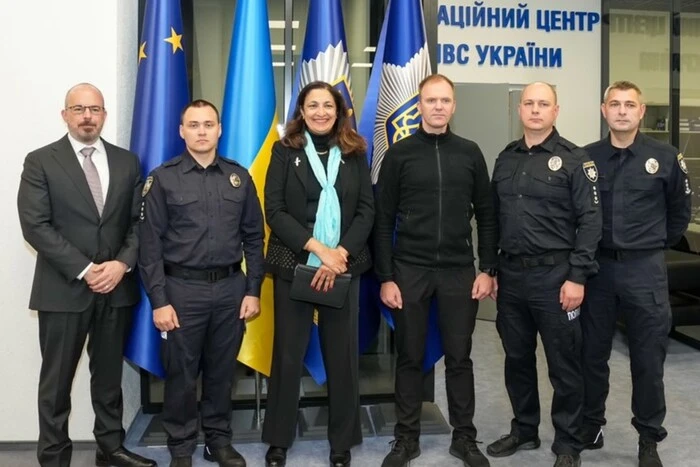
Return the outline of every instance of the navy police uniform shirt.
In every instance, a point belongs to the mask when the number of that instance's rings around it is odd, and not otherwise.
[[[518,256],[539,256],[557,250],[572,250],[569,256],[570,270],[568,280],[581,284],[598,270],[595,254],[601,235],[602,218],[600,206],[601,200],[597,185],[598,175],[596,165],[588,157],[585,151],[563,138],[553,129],[552,133],[539,145],[528,148],[523,137],[511,143],[498,155],[492,177],[500,228],[499,248],[506,254]]]
[[[165,292],[164,263],[195,269],[210,269],[227,267],[241,261],[245,252],[247,282],[245,295],[259,297],[263,275],[263,252],[264,230],[262,211],[255,186],[247,170],[235,162],[217,155],[212,164],[206,168],[201,167],[189,153],[185,152],[161,165],[152,172],[144,185],[141,211],[139,263],[143,280],[153,308],[157,308],[170,304]]]
[[[685,162],[676,148],[638,132],[632,145],[623,149],[613,147],[609,136],[585,147],[599,169],[599,183],[602,196],[603,218],[603,235],[600,248],[619,250],[641,250],[660,249],[673,246],[680,241],[689,223],[691,212],[691,196],[692,192]]]

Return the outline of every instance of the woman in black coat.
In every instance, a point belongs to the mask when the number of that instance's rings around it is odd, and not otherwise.
[[[275,329],[272,366],[262,440],[270,445],[266,458],[266,466],[284,466],[286,461],[286,451],[294,442],[303,362],[313,324],[314,309],[318,309],[318,322],[323,358],[328,379],[330,464],[338,467],[350,465],[350,448],[362,442],[358,379],[358,353],[359,275],[372,266],[367,244],[374,216],[372,187],[366,157],[366,143],[351,127],[343,96],[327,83],[316,81],[301,89],[292,119],[287,123],[285,137],[274,145],[265,185],[265,206],[266,220],[271,230],[265,266],[274,278]],[[349,292],[341,309],[331,308],[289,298],[296,264],[319,265],[311,285],[320,290],[333,288],[336,275],[348,272],[352,275]]]

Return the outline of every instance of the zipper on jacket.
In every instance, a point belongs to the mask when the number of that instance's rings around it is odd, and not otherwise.
[[[435,146],[436,158],[438,173],[438,227],[437,250],[436,258],[439,263],[440,260],[440,249],[442,233],[442,173],[440,159],[440,154],[438,144],[438,140],[436,137],[435,142]]]

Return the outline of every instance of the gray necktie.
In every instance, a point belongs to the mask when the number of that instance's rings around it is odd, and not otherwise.
[[[91,157],[95,150],[95,147],[86,147],[79,151],[85,158],[83,165],[83,169],[92,195],[99,214],[101,216],[103,211],[104,203],[101,183],[97,169]]]

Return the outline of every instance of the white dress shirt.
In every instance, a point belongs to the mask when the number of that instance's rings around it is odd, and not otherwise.
[[[88,145],[78,141],[69,134],[68,133],[68,138],[81,167],[82,167],[86,158],[79,152],[86,147],[93,147],[95,150],[91,157],[97,170],[101,185],[103,198],[103,202],[106,201],[110,178],[108,162],[105,148],[101,139],[98,139],[94,144]]]

